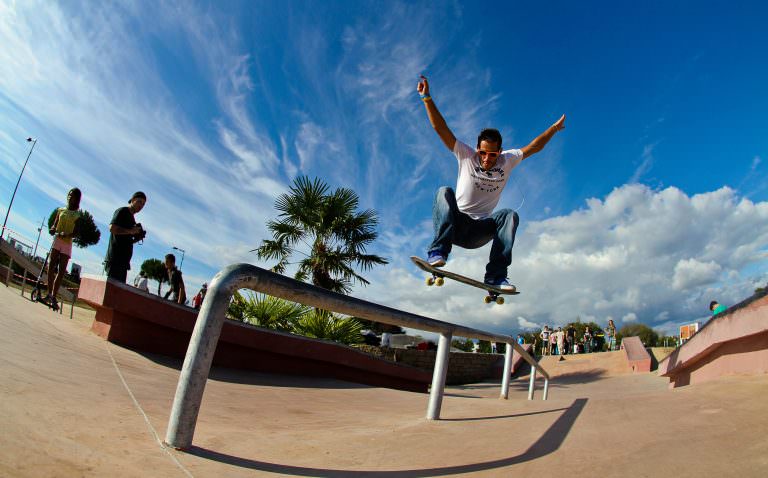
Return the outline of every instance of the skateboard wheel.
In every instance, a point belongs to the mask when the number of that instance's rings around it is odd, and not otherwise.
[[[442,286],[444,283],[444,279],[441,277],[439,277],[434,280],[434,281],[437,286]]]
[[[426,284],[427,286],[431,286],[434,285],[435,281],[433,277],[430,277],[426,278]]]
[[[500,296],[495,299],[496,303],[500,305],[504,304],[504,298]]]
[[[490,304],[493,299],[489,296],[485,296],[484,298],[484,302],[487,304]]]

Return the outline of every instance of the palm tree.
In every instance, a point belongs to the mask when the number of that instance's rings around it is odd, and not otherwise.
[[[310,311],[310,307],[263,294],[256,294],[249,291],[244,293],[238,291],[234,294],[226,315],[231,319],[270,329],[292,332],[296,324]]]
[[[349,188],[340,188],[328,193],[329,186],[317,178],[297,177],[288,192],[279,196],[275,203],[280,219],[268,222],[268,228],[273,236],[273,240],[264,240],[256,250],[259,258],[278,261],[272,270],[279,273],[284,273],[291,257],[302,243],[308,247],[309,253],[299,261],[295,278],[303,282],[310,278],[313,284],[335,292],[350,293],[353,280],[366,285],[370,283],[354,270],[353,265],[365,271],[377,264],[387,264],[387,260],[379,256],[365,253],[366,247],[377,238],[376,227],[378,220],[375,211],[370,209],[358,212],[359,197]]]
[[[307,337],[330,340],[349,345],[359,343],[363,341],[361,333],[362,325],[354,317],[340,317],[328,311],[320,309],[315,309],[305,314],[294,326],[294,332]]]
[[[158,288],[157,293],[159,297],[161,294],[161,287],[163,282],[168,282],[168,272],[163,262],[158,259],[147,259],[141,264],[140,271],[144,273],[148,280],[156,280],[158,283]]]

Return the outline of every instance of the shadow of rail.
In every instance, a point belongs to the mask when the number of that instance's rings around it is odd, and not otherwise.
[[[588,401],[585,397],[575,400],[545,432],[542,436],[523,453],[510,457],[473,464],[411,470],[384,470],[380,471],[366,470],[342,470],[293,466],[266,462],[234,456],[192,445],[185,453],[241,468],[273,473],[291,474],[297,476],[353,478],[361,477],[370,478],[376,477],[391,478],[432,477],[459,474],[468,474],[501,468],[534,460],[552,453],[560,448]]]

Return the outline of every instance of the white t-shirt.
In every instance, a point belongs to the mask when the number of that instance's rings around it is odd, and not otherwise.
[[[462,142],[457,140],[454,147],[454,154],[458,161],[459,169],[457,183],[456,197],[459,210],[467,214],[474,219],[481,219],[489,216],[497,205],[503,190],[508,180],[510,171],[523,160],[523,152],[518,149],[506,150],[502,152],[493,168],[489,171],[482,170],[479,159],[475,149]]]

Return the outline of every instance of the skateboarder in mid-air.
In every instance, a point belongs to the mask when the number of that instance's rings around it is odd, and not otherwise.
[[[556,132],[564,129],[565,115],[529,144],[521,149],[502,150],[502,137],[497,129],[485,129],[481,131],[474,149],[455,138],[431,97],[427,78],[422,76],[416,88],[423,101],[431,124],[444,144],[457,157],[459,169],[456,191],[448,187],[442,187],[438,190],[433,207],[434,239],[429,248],[427,262],[436,268],[444,266],[454,244],[471,250],[478,248],[493,240],[484,280],[485,283],[503,290],[514,290],[514,286],[507,281],[507,273],[519,219],[518,214],[510,209],[494,210],[507,183],[511,170],[524,159],[542,150]]]

